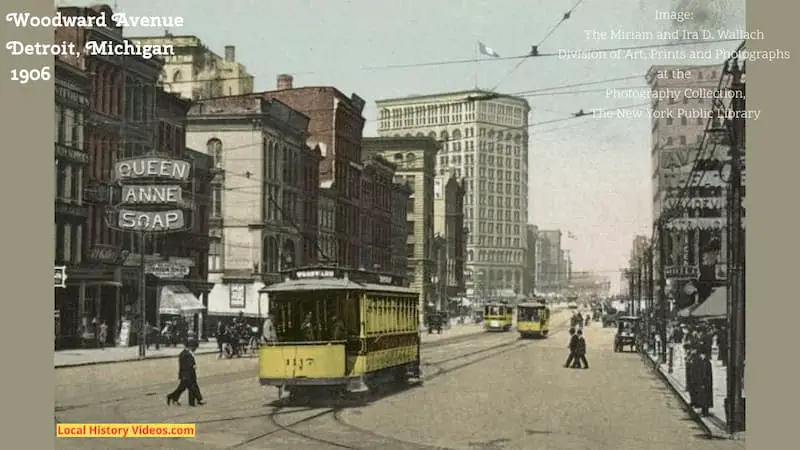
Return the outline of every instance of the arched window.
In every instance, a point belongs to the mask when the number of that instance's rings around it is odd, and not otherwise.
[[[222,152],[223,148],[221,140],[216,138],[212,138],[207,141],[207,152],[213,159],[215,167],[220,168],[222,163]]]

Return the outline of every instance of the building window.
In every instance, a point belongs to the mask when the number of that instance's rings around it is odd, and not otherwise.
[[[223,245],[221,239],[214,239],[210,242],[209,249],[209,259],[208,268],[209,272],[219,272],[223,270],[222,264],[223,258]]]
[[[56,143],[63,143],[64,130],[63,117],[63,108],[57,104],[55,107],[55,128],[54,126],[55,134],[54,139]]]
[[[407,244],[406,249],[406,253],[408,258],[413,258],[414,256],[415,247],[414,244]]]
[[[415,233],[415,222],[413,221],[407,221],[407,227],[408,235],[414,235]]]
[[[222,186],[214,185],[212,189],[212,217],[217,218],[222,217]]]
[[[72,229],[70,223],[65,223],[63,226],[63,240],[62,244],[63,248],[63,262],[71,262],[72,256]]]
[[[221,139],[213,138],[207,141],[207,152],[212,158],[214,163],[214,167],[218,168],[222,168],[223,149]]]
[[[679,137],[679,141],[681,145],[685,145],[687,141],[686,138],[687,137],[682,135],[680,136]]]

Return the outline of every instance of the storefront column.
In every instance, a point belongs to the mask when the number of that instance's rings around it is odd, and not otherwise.
[[[114,317],[113,332],[112,336],[118,336],[121,324],[121,290],[121,286],[117,286],[115,289],[115,312]]]
[[[86,313],[86,290],[87,286],[85,281],[80,281],[79,285],[78,300],[77,310],[78,316],[78,323],[81,325]],[[80,330],[77,331],[80,333]]]
[[[94,316],[98,321],[98,325],[101,315],[102,293],[102,285],[97,285],[95,291],[96,292],[95,299],[95,312]]]

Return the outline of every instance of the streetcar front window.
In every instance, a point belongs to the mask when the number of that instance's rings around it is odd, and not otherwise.
[[[540,314],[540,310],[536,309],[520,309],[518,315],[518,319],[524,321],[533,321],[531,322],[539,321],[541,316]]]

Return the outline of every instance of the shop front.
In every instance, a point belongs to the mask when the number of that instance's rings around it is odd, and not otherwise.
[[[120,270],[119,266],[88,265],[67,267],[67,282],[65,288],[55,289],[55,310],[54,317],[56,321],[55,330],[56,334],[55,349],[71,349],[97,346],[96,333],[100,324],[105,321],[109,328],[109,335],[113,336],[112,332],[117,326],[117,308],[122,284],[120,280]],[[112,343],[110,337],[107,345]]]

